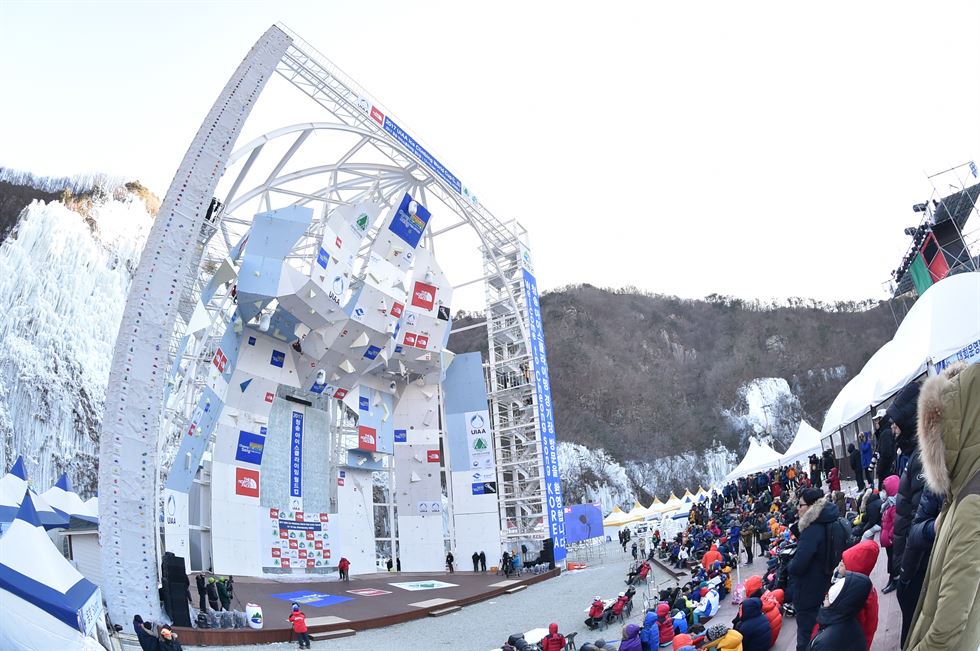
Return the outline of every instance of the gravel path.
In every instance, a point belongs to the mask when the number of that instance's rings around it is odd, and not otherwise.
[[[414,648],[437,649],[453,649],[457,651],[486,651],[500,646],[510,634],[540,627],[546,628],[551,621],[557,622],[563,635],[578,630],[577,645],[602,637],[611,640],[620,638],[620,627],[614,626],[600,632],[588,632],[584,625],[585,611],[596,593],[605,598],[614,596],[625,588],[624,580],[631,558],[611,542],[607,547],[604,562],[534,585],[523,591],[465,607],[457,613],[437,618],[425,618],[388,627],[358,632],[356,636],[329,641],[313,642],[312,649],[342,649],[346,651],[401,651]],[[222,647],[193,647],[233,651],[271,651],[295,648],[295,644],[276,643],[267,645]],[[631,623],[641,623],[643,606],[642,592],[637,592]],[[654,581],[665,581],[666,577],[654,568]]]

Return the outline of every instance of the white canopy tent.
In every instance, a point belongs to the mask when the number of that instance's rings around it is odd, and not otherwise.
[[[824,437],[854,421],[898,391],[910,381],[925,372],[930,364],[942,361],[980,339],[980,271],[949,276],[929,288],[913,305],[893,338],[874,354],[858,375],[846,384],[827,412],[821,431]]]
[[[797,433],[791,445],[782,456],[780,461],[780,465],[789,465],[807,459],[811,454],[820,453],[822,449],[820,432],[808,424],[805,420],[801,420]]]
[[[725,482],[753,473],[768,469],[780,465],[781,455],[767,445],[762,444],[754,439],[750,439],[750,446],[745,456],[735,469],[726,476]]]
[[[10,527],[0,539],[0,649],[58,649],[105,650],[95,638],[100,635],[107,640],[101,594],[98,587],[87,580],[64,558],[43,529],[29,497],[25,496],[21,501],[22,505]]]
[[[21,507],[25,497],[31,502],[41,524],[47,529],[59,528],[68,524],[69,516],[57,512],[50,506],[44,498],[30,490],[22,457],[18,457],[10,471],[0,479],[0,531],[5,531],[7,524],[12,523]]]
[[[53,509],[68,516],[82,519],[92,522],[97,522],[97,510],[94,514],[90,512],[90,506],[85,502],[74,492],[67,474],[63,473],[55,485],[41,495]]]

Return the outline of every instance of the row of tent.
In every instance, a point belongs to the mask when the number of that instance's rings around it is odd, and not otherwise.
[[[804,421],[801,422],[794,440],[785,453],[781,454],[764,444],[752,439],[746,455],[733,471],[725,477],[726,482],[754,473],[795,463],[806,459],[812,454],[821,452],[821,433]],[[710,499],[711,491],[699,486],[697,493],[692,493],[688,490],[680,499],[673,492],[667,501],[663,502],[656,498],[649,507],[644,507],[637,501],[629,512],[624,512],[617,505],[603,521],[605,527],[617,527],[674,512],[676,517],[686,516],[693,504]]]
[[[63,473],[54,486],[40,494],[33,491],[29,486],[23,458],[19,456],[8,473],[0,478],[0,527],[13,521],[25,498],[31,502],[42,526],[49,530],[68,526],[72,518],[96,524],[98,520],[98,502],[96,496],[84,501],[74,492],[69,478]]]
[[[74,518],[95,522],[97,518],[97,503],[93,499],[83,503],[64,475],[54,487],[39,496],[29,488],[23,460],[19,458],[11,470],[0,479],[0,522],[5,523],[0,539],[0,649],[81,649],[85,651],[104,651],[110,644],[100,589],[80,573],[63,555],[50,536],[48,530],[66,526]]]
[[[688,512],[692,504],[710,499],[711,491],[700,486],[696,493],[687,492],[680,498],[672,493],[666,502],[662,502],[659,498],[655,498],[649,507],[644,507],[637,501],[629,512],[624,512],[617,505],[603,521],[604,527],[615,527],[648,519],[672,512],[682,510],[686,507]]]

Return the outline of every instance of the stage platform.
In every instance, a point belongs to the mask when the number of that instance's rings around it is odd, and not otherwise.
[[[291,600],[300,601],[312,635],[331,632],[355,631],[387,626],[425,617],[436,616],[461,607],[524,589],[528,586],[559,575],[559,569],[535,575],[527,574],[507,579],[502,575],[468,571],[425,573],[380,573],[355,576],[348,582],[333,580],[314,582],[282,581],[260,578],[235,578],[235,609],[244,610],[245,603],[255,603],[263,608],[264,629],[212,629],[174,628],[184,646],[241,645],[289,641],[293,638],[288,618]],[[197,596],[192,583],[192,595]]]

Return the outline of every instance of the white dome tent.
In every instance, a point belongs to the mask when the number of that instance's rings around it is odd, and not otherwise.
[[[780,462],[781,465],[789,465],[801,461],[806,460],[811,454],[820,453],[822,449],[821,444],[821,436],[820,432],[807,423],[805,420],[801,420],[797,433],[793,441],[787,450],[782,456]]]
[[[25,494],[16,518],[0,540],[0,649],[65,649],[104,650],[94,636],[105,635],[104,612],[99,588],[83,577],[61,554],[44,531],[29,495]]]
[[[725,480],[728,481],[756,472],[768,469],[780,465],[781,455],[767,445],[760,443],[754,439],[750,439],[750,444],[745,456],[739,464],[727,475]]]
[[[825,437],[857,419],[898,391],[910,381],[980,340],[980,272],[970,272],[948,277],[935,284],[919,298],[909,311],[892,340],[888,342],[871,357],[859,374],[847,383],[835,399],[827,413],[821,431]]]

